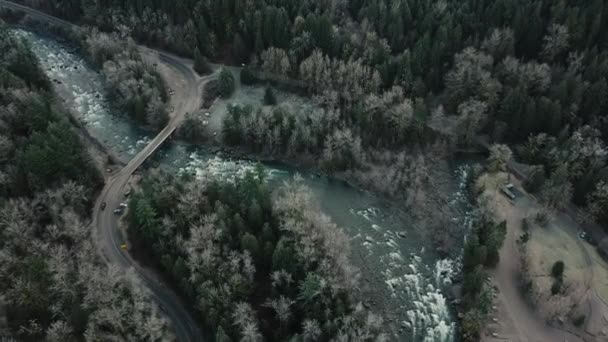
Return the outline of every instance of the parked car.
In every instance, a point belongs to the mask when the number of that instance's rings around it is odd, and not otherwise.
[[[116,208],[113,212],[115,213],[113,214],[120,215],[123,213],[123,208]]]
[[[500,188],[502,193],[506,196],[512,201],[514,201],[516,198],[515,194],[513,192],[514,187],[512,184],[508,184]]]

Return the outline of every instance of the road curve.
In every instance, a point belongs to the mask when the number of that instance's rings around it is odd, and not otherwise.
[[[113,209],[118,207],[124,196],[130,177],[143,162],[159,148],[162,144],[176,129],[183,119],[186,113],[195,111],[200,107],[202,82],[194,72],[191,67],[178,58],[167,53],[150,49],[142,46],[142,51],[157,53],[160,60],[187,83],[187,91],[176,94],[172,99],[172,104],[175,109],[174,114],[165,128],[128,163],[121,171],[109,178],[94,206],[92,223],[96,230],[96,242],[103,256],[108,262],[117,266],[127,272],[136,272],[151,292],[152,297],[159,305],[173,323],[178,340],[197,342],[203,340],[201,332],[195,320],[186,309],[185,305],[174,292],[162,284],[160,277],[153,271],[142,267],[125,251],[120,248],[124,238],[119,229],[117,216],[113,214]],[[35,18],[68,28],[79,29],[77,25],[25,6],[6,1],[0,0],[0,7],[22,11]],[[106,209],[100,209],[105,201]]]

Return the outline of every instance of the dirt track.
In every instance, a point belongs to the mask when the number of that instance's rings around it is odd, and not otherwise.
[[[537,199],[521,190],[522,196],[512,205],[493,185],[488,187],[488,191],[499,220],[507,219],[507,235],[503,246],[500,252],[500,262],[496,269],[491,272],[492,282],[498,290],[496,303],[497,307],[493,315],[493,319],[487,327],[483,341],[586,341],[608,341],[608,337],[601,331],[608,326],[607,314],[608,308],[592,285],[594,281],[594,272],[596,265],[592,257],[593,250],[587,247],[583,241],[577,238],[578,225],[567,214],[557,213],[551,217],[555,225],[571,236],[577,242],[572,246],[582,254],[585,260],[585,266],[577,271],[582,272],[584,279],[581,279],[585,285],[582,308],[586,308],[586,320],[584,326],[575,335],[563,329],[548,325],[535,311],[526,300],[520,288],[521,280],[520,276],[521,270],[520,263],[521,257],[517,240],[523,233],[521,225],[522,219],[539,210],[540,206]],[[518,182],[514,181],[515,185],[521,188]]]
[[[565,341],[572,342],[584,340],[568,332],[547,325],[535,312],[525,299],[520,290],[520,257],[517,242],[518,237],[523,233],[521,226],[522,219],[532,212],[537,210],[536,204],[529,200],[519,200],[513,205],[495,189],[490,189],[499,218],[507,220],[507,235],[500,253],[500,261],[496,269],[490,272],[493,284],[498,288],[497,298],[498,312],[497,322],[491,323],[487,328],[488,335],[483,337],[482,341],[511,341],[534,342],[550,342]],[[491,337],[493,332],[498,337]]]

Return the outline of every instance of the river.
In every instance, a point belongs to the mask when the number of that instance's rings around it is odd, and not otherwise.
[[[299,172],[306,184],[312,189],[323,211],[352,237],[352,260],[362,271],[361,294],[364,304],[384,317],[388,334],[396,341],[452,342],[457,340],[457,321],[445,295],[450,286],[452,277],[458,270],[458,262],[453,259],[440,259],[430,244],[414,226],[408,216],[394,204],[370,193],[353,188],[343,182],[305,172]],[[52,81],[56,92],[93,137],[125,162],[135,155],[154,136],[136,127],[134,122],[116,114],[105,97],[102,77],[81,58],[77,52],[54,39],[15,28],[12,33],[29,41],[43,68]],[[242,174],[255,166],[251,161],[226,159],[210,153],[204,148],[176,142],[167,142],[165,147],[157,152],[152,163],[180,172],[189,172],[202,181],[209,177],[219,177],[229,180]],[[464,235],[468,204],[463,188],[469,164],[465,161],[453,164],[453,182],[452,205],[460,209],[460,215],[454,219],[460,221]],[[275,186],[292,177],[298,171],[285,166],[265,164],[271,184]]]

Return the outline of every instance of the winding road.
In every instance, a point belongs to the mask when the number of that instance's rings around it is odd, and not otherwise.
[[[202,83],[195,74],[185,72],[192,70],[177,60],[163,53],[159,53],[159,59],[177,73],[181,73],[186,83],[187,91],[177,91],[171,102],[175,109],[174,115],[164,129],[152,140],[120,171],[108,179],[104,188],[95,205],[93,213],[93,224],[97,232],[97,244],[108,261],[119,266],[127,271],[135,271],[151,291],[154,298],[173,323],[179,341],[202,341],[202,336],[193,317],[187,311],[184,305],[175,293],[162,284],[162,280],[158,277],[154,271],[141,267],[128,253],[119,247],[125,240],[118,226],[118,216],[112,212],[123,201],[130,177],[162,144],[176,129],[183,119],[186,113],[196,111],[200,105]],[[106,209],[100,209],[105,201]]]
[[[157,57],[159,62],[164,64],[161,73],[167,82],[176,92],[171,99],[171,104],[175,109],[172,117],[166,127],[152,140],[120,171],[107,179],[105,186],[94,206],[92,223],[95,228],[95,241],[103,256],[108,262],[121,268],[126,272],[136,272],[142,280],[143,284],[149,288],[152,297],[172,322],[179,341],[202,341],[203,337],[197,323],[190,313],[186,310],[186,306],[173,291],[163,284],[161,279],[154,271],[141,266],[125,251],[120,247],[124,242],[124,238],[120,231],[118,223],[118,216],[112,212],[124,200],[124,196],[129,180],[134,172],[165,142],[177,128],[184,118],[186,113],[197,111],[201,107],[203,85],[206,80],[215,76],[212,75],[202,79],[193,71],[191,64],[187,61],[162,51],[155,50],[140,46],[143,55],[152,58]],[[8,8],[24,12],[32,17],[71,29],[81,29],[77,25],[25,6],[6,1],[0,0],[0,7]],[[102,203],[106,203],[106,208],[102,210]]]

